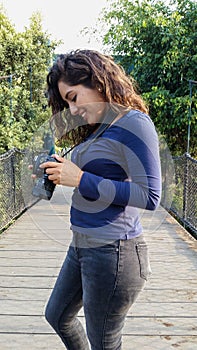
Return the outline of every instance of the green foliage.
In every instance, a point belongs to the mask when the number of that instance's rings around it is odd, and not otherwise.
[[[165,139],[173,155],[182,155],[187,149],[187,137],[188,121],[190,101],[189,95],[177,97],[171,94],[169,90],[163,90],[156,87],[152,87],[151,91],[143,94],[143,96],[148,102],[150,106],[150,113],[154,120],[155,124],[159,130],[162,135],[165,135]],[[194,137],[194,132],[196,132],[196,116],[192,116],[191,121],[191,128],[192,132],[191,135],[191,148],[195,154],[196,139]]]
[[[30,24],[29,28],[25,28],[24,32],[18,33],[5,14],[2,8],[0,10],[0,154],[12,148],[16,147],[23,150],[27,145],[34,132],[49,116],[49,111],[47,107],[47,100],[45,94],[45,85],[48,69],[52,62],[54,49],[60,43],[53,41],[51,42],[48,34],[42,30],[41,17],[39,13],[33,14],[30,20]]]
[[[144,96],[147,100],[150,106],[151,116],[159,130],[164,133],[173,154],[186,152],[189,109],[190,102],[189,99],[189,80],[197,80],[197,2],[193,0],[172,0],[169,5],[165,1],[143,0],[117,0],[111,2],[110,7],[103,12],[101,23],[105,23],[107,30],[103,37],[103,43],[107,45],[111,52],[116,58],[117,62],[121,63],[124,67],[127,73],[132,75],[137,81]],[[190,153],[197,156],[196,142],[197,132],[197,85],[193,85],[192,106],[192,113]]]

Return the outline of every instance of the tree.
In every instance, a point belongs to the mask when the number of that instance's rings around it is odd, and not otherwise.
[[[45,85],[48,69],[51,64],[54,50],[59,42],[51,41],[49,35],[42,30],[41,15],[38,13],[33,14],[30,20],[30,24],[29,28],[25,28],[24,32],[18,33],[1,8],[0,15],[0,154],[14,147],[24,149],[34,132],[49,116],[49,111],[47,107],[47,100],[45,94]]]
[[[173,154],[178,154],[186,152],[189,109],[191,101],[189,95],[189,80],[197,81],[197,5],[196,1],[188,0],[172,0],[170,5],[163,1],[145,0],[118,0],[112,1],[109,8],[104,10],[102,16],[100,26],[104,23],[107,27],[106,33],[103,36],[103,42],[114,56],[118,62],[122,64],[128,74],[131,74],[137,81],[144,97],[148,101],[151,116],[160,132],[165,135],[166,140]],[[197,85],[193,86],[190,151],[192,155],[197,155],[196,143],[197,131]]]

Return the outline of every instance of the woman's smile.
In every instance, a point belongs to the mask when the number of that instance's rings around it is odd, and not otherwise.
[[[97,89],[88,88],[80,84],[72,86],[67,84],[62,81],[59,81],[58,84],[59,91],[62,98],[69,105],[70,111],[73,116],[79,115],[89,124],[94,124],[100,121],[103,117],[106,106],[106,104],[102,95]]]

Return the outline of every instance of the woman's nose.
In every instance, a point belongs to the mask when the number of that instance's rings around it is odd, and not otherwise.
[[[74,104],[72,105],[70,105],[70,111],[72,115],[77,115],[78,113],[78,107]]]

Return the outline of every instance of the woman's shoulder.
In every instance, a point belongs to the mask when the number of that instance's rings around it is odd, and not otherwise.
[[[150,142],[150,139],[155,140],[157,140],[158,137],[155,128],[154,124],[151,119],[150,116],[138,110],[130,110],[117,120],[109,129],[109,132],[111,128],[111,133],[112,133],[118,137],[124,143],[128,141],[130,142],[133,137],[143,140],[147,143]]]
[[[130,123],[134,124],[132,123],[140,122],[138,123],[145,122],[150,122],[152,125],[153,123],[149,115],[144,113],[139,110],[135,110],[133,109],[131,110],[130,110],[124,114],[122,116],[117,122],[121,123],[120,124]]]
[[[155,129],[154,124],[152,120],[149,115],[142,112],[138,110],[130,110],[127,112],[118,119],[113,125],[118,127],[122,127],[124,129],[134,130],[140,128],[147,129],[145,128]]]

